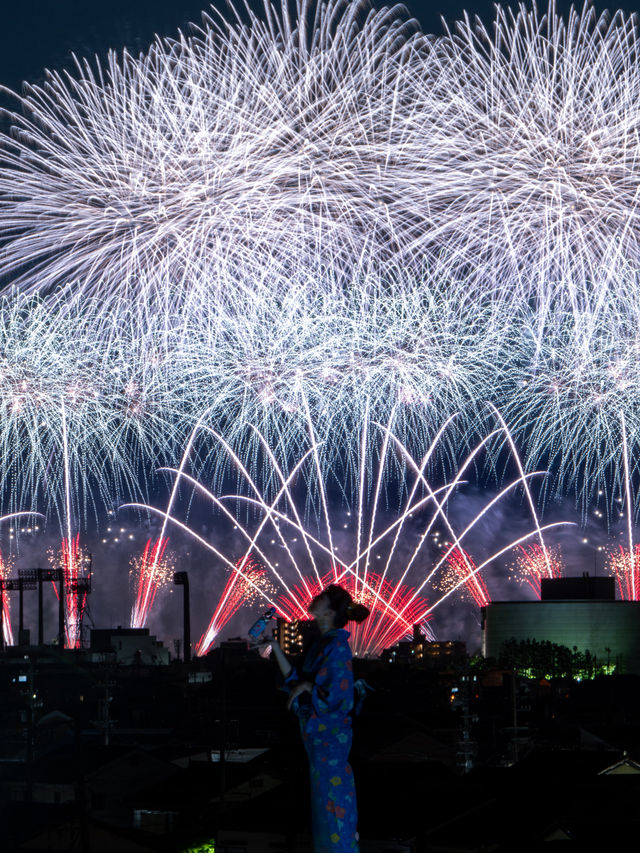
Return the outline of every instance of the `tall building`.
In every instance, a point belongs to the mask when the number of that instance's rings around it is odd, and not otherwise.
[[[595,655],[599,661],[617,663],[623,672],[640,674],[640,602],[616,600],[614,578],[596,578],[585,575],[581,577],[542,580],[541,600],[495,602],[482,608],[482,631],[483,651],[484,657],[499,658],[504,643],[510,640],[548,642]]]

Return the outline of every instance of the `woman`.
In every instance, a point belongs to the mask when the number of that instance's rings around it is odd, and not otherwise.
[[[353,773],[348,761],[352,738],[351,713],[354,698],[351,651],[348,642],[349,632],[343,629],[348,621],[362,622],[369,614],[368,608],[354,602],[349,593],[340,586],[330,585],[310,603],[309,612],[315,620],[321,635],[309,649],[300,668],[292,667],[276,641],[269,643],[290,690],[287,707],[297,713],[310,767],[313,841],[315,853],[338,853],[358,850],[356,794]]]

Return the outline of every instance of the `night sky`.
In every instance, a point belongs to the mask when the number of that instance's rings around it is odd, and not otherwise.
[[[50,3],[43,0],[24,0],[20,2],[3,4],[0,38],[0,82],[11,89],[19,88],[22,80],[36,81],[41,78],[43,68],[58,68],[68,65],[72,52],[82,56],[105,53],[109,49],[119,50],[125,46],[134,53],[144,50],[156,35],[173,36],[179,28],[188,31],[190,21],[199,23],[201,10],[209,8],[209,4],[192,0],[111,0],[107,3],[99,3],[94,0],[56,0]],[[406,4],[411,14],[419,19],[425,32],[439,33],[441,15],[450,23],[461,17],[464,10],[481,15],[486,21],[491,17],[493,4],[486,2],[463,2],[459,0],[437,3],[414,0]],[[558,2],[559,10],[569,7],[567,2]],[[218,3],[217,8],[224,9],[226,4]],[[625,5],[627,11],[634,9]]]
[[[72,68],[71,54],[104,56],[107,50],[127,48],[134,54],[145,50],[156,35],[173,37],[179,28],[189,32],[189,22],[199,22],[203,3],[198,0],[113,0],[105,4],[91,0],[22,0],[16,3],[4,3],[0,33],[0,83],[10,89],[19,90],[23,80],[41,82],[44,69]],[[132,515],[126,517],[107,517],[99,531],[89,530],[85,540],[95,553],[96,589],[91,602],[91,618],[98,627],[108,624],[127,624],[131,598],[127,588],[128,559],[158,527],[141,525]],[[208,592],[219,585],[212,580],[212,566],[187,542],[173,542],[180,568],[190,569],[194,591],[193,640],[197,639],[206,626],[214,599]],[[611,540],[601,522],[593,517],[585,530],[568,530],[557,537],[566,543],[565,554],[571,570],[593,569],[594,544]],[[440,14],[450,23],[460,17],[464,9],[480,15],[488,22],[492,16],[492,4],[486,2],[437,4],[413,0],[407,7],[421,22],[424,31],[440,33]],[[458,604],[447,608],[435,628],[441,638],[467,637],[472,647],[479,641],[478,613]],[[150,627],[169,642],[180,634],[179,599],[176,593],[160,602],[151,618]],[[22,537],[15,566],[45,565],[46,544],[56,541],[51,524],[48,534],[28,534]],[[515,536],[525,523],[522,505],[516,502],[509,511],[510,517],[489,520],[488,525],[511,527]],[[547,509],[545,521],[561,518],[580,521],[571,500]],[[468,495],[457,510],[464,516],[482,499],[478,492]],[[237,632],[256,616],[249,613],[231,625]],[[48,633],[55,634],[54,603],[52,599]],[[513,587],[503,585],[504,594],[493,598],[513,596]],[[586,546],[581,544],[583,536],[591,540]],[[558,3],[559,10],[568,8],[567,3]],[[200,529],[210,523],[202,517]],[[491,532],[486,528],[485,537],[489,540]]]

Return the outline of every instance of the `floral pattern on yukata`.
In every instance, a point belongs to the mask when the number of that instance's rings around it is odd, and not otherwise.
[[[351,719],[354,698],[351,650],[348,643],[349,631],[337,629],[327,633],[309,648],[302,668],[303,678],[295,667],[285,681],[289,686],[308,677],[314,678],[310,704],[294,700],[293,707],[299,718],[302,736],[309,761],[310,770],[313,840],[315,853],[337,853],[358,851],[357,830],[357,806],[353,773],[348,761],[352,738]]]

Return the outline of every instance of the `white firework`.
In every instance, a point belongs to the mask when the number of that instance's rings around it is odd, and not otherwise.
[[[625,428],[632,459],[636,459],[640,442],[640,394],[637,380],[640,370],[640,347],[637,312],[617,315],[610,309],[607,320],[594,325],[593,312],[549,315],[541,345],[535,341],[537,317],[512,326],[513,342],[505,348],[511,355],[500,397],[503,412],[531,467],[545,466],[552,474],[545,486],[551,494],[574,488],[584,513],[596,494],[605,492],[609,499],[623,493],[623,432]]]
[[[445,251],[473,277],[478,293],[494,293],[521,306],[534,299],[539,317],[544,317],[550,305],[560,304],[563,309],[582,311],[593,289],[616,290],[618,279],[640,268],[638,200],[640,196],[640,72],[637,19],[620,12],[598,16],[588,2],[581,11],[571,8],[565,20],[556,13],[555,0],[551,0],[545,14],[521,4],[516,12],[498,6],[492,31],[468,16],[434,43],[424,73],[425,155],[415,161],[431,212],[431,228],[426,232],[433,251]]]
[[[251,422],[283,455],[295,456],[308,441],[310,417],[326,464],[343,462],[357,447],[360,424],[368,419],[386,422],[393,412],[396,431],[408,443],[418,441],[451,414],[464,412],[462,419],[470,429],[486,413],[484,403],[502,382],[503,359],[497,358],[509,328],[497,311],[479,307],[461,290],[448,283],[423,287],[423,282],[400,272],[383,280],[373,275],[351,278],[341,292],[335,287],[313,291],[313,275],[307,269],[296,277],[288,277],[288,293],[273,274],[253,278],[255,300],[229,304],[218,312],[204,313],[198,326],[193,321],[175,342],[176,368],[195,420],[202,411],[229,437],[246,434],[246,425]],[[446,439],[440,446],[455,458],[460,447],[448,447]]]
[[[203,27],[192,37],[158,41],[140,58],[110,53],[105,68],[78,61],[75,77],[50,72],[43,86],[28,86],[19,103],[23,114],[12,114],[13,135],[3,139],[0,175],[0,225],[6,240],[0,271],[17,274],[16,283],[34,292],[62,284],[76,293],[99,295],[105,300],[129,297],[183,296],[185,290],[205,288],[207,300],[215,296],[219,265],[254,269],[277,258],[283,266],[320,253],[329,266],[351,265],[360,254],[394,254],[398,247],[391,207],[404,207],[413,172],[401,153],[410,129],[406,120],[418,108],[410,85],[417,72],[421,36],[399,7],[372,12],[365,3],[330,0],[315,7],[301,0],[292,19],[285,1],[277,12],[266,3],[263,20],[247,9],[230,23],[205,17]],[[403,210],[400,220],[412,217]]]
[[[330,271],[349,270],[362,259],[441,268],[469,281],[479,299],[498,298],[522,304],[534,297],[541,316],[559,299],[564,308],[579,310],[593,287],[613,289],[621,272],[638,269],[637,221],[640,77],[635,17],[596,15],[590,5],[559,18],[552,0],[545,15],[522,6],[515,14],[498,6],[493,33],[468,17],[440,38],[425,39],[398,6],[368,13],[366,4],[332,0],[315,4],[300,0],[293,17],[284,1],[277,11],[266,3],[262,19],[248,9],[226,20],[208,18],[193,37],[158,41],[141,57],[110,55],[104,68],[79,62],[75,78],[52,73],[42,87],[28,87],[13,118],[14,136],[4,138],[0,184],[0,222],[6,243],[1,269],[31,290],[60,285],[107,299],[163,294],[173,301],[193,291],[210,302],[229,279],[223,270],[255,270],[278,261],[282,270],[321,258]]]
[[[26,501],[35,509],[40,498],[46,507],[63,514],[65,480],[67,476],[73,492],[73,514],[78,518],[94,512],[98,496],[109,505],[117,494],[139,493],[144,482],[143,475],[166,450],[180,427],[167,409],[166,375],[157,350],[137,334],[129,338],[121,324],[118,341],[112,340],[97,312],[88,311],[86,316],[71,312],[68,306],[14,295],[0,302],[0,453],[4,459],[0,479],[0,490],[11,507],[19,507]]]
[[[76,75],[50,74],[42,87],[26,87],[11,135],[0,140],[0,274],[14,277],[24,293],[49,295],[50,302],[25,302],[10,293],[1,307],[4,384],[0,391],[0,445],[6,457],[0,488],[32,494],[50,475],[52,459],[60,459],[62,412],[73,449],[74,487],[90,501],[92,477],[103,495],[137,483],[139,465],[164,454],[203,416],[226,435],[240,438],[253,423],[282,456],[296,457],[313,422],[325,466],[335,460],[348,469],[363,423],[393,421],[399,437],[411,447],[451,413],[462,411],[469,442],[485,403],[493,403],[513,427],[530,467],[552,467],[554,489],[576,488],[583,502],[620,471],[619,437],[623,419],[632,458],[640,445],[637,323],[640,75],[635,17],[597,17],[589,5],[561,19],[552,1],[546,11],[498,9],[493,32],[467,18],[440,38],[425,38],[398,6],[375,12],[360,2],[299,0],[295,13],[266,4],[262,18],[245,8],[229,21],[208,19],[192,37],[158,41],[141,57],[110,55],[104,67],[78,62]]]

